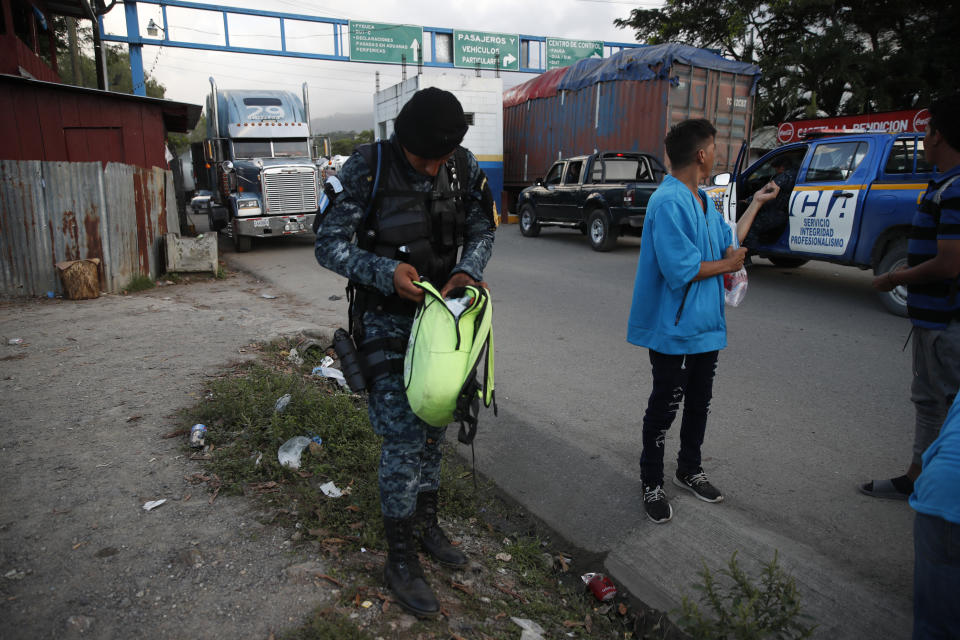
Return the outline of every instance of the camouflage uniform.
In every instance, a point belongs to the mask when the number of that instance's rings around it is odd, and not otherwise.
[[[440,478],[441,446],[447,427],[436,428],[426,424],[413,413],[406,398],[402,374],[393,372],[378,381],[369,394],[369,415],[374,431],[383,437],[379,474],[382,513],[387,517],[402,519],[414,514],[418,493],[437,490]],[[394,295],[393,274],[399,262],[359,248],[353,241],[371,196],[373,174],[359,153],[354,152],[338,174],[344,190],[326,214],[318,231],[315,252],[318,263],[358,284],[374,287],[385,295]],[[468,153],[470,174],[460,182],[471,191],[466,201],[466,226],[460,260],[451,273],[463,272],[480,282],[492,251],[495,225],[480,204],[481,172],[472,153]],[[413,317],[367,311],[362,318],[366,341],[382,338],[408,339]],[[434,179],[416,172],[406,161],[401,153],[395,153],[394,162],[402,162],[410,190],[432,192]],[[403,359],[403,353],[388,353],[388,358]]]

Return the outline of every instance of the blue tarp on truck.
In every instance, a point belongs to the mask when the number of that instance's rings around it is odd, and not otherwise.
[[[752,94],[760,77],[760,69],[756,65],[731,60],[707,50],[679,43],[668,43],[625,50],[604,59],[585,59],[569,67],[557,86],[557,90],[576,90],[602,82],[625,80],[643,81],[655,79],[674,79],[670,74],[675,62],[693,67],[753,77]]]

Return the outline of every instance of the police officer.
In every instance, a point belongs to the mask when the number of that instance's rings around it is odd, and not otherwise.
[[[343,188],[318,230],[315,252],[319,264],[349,279],[351,333],[356,341],[369,392],[368,407],[373,430],[383,438],[378,478],[388,551],[384,577],[402,607],[418,616],[431,617],[439,613],[439,603],[424,578],[417,554],[416,543],[443,565],[463,569],[468,558],[452,545],[436,521],[442,444],[447,427],[432,428],[412,413],[403,388],[402,363],[416,307],[425,294],[412,283],[426,277],[446,294],[454,288],[482,283],[483,271],[491,255],[497,221],[489,188],[473,154],[459,146],[468,128],[461,104],[453,94],[434,87],[417,91],[399,113],[390,140],[359,147],[338,172]]]

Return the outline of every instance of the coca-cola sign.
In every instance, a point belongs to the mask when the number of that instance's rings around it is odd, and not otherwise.
[[[786,144],[793,141],[795,128],[793,122],[783,122],[778,126],[777,139],[782,144]]]
[[[786,121],[779,125],[777,138],[780,145],[801,140],[808,133],[820,130],[833,130],[900,133],[923,133],[930,118],[928,109],[912,110],[804,120]]]

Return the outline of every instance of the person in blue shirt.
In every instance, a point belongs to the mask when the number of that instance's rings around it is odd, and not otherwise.
[[[916,482],[908,503],[917,511],[914,527],[915,567],[914,576],[914,613],[913,640],[943,639],[960,637],[960,499],[960,398],[954,400],[938,437],[926,450],[922,458],[923,468]]]
[[[714,162],[716,129],[705,119],[691,119],[672,126],[664,141],[671,171],[651,197],[647,206],[627,335],[628,342],[648,348],[654,383],[643,420],[641,464],[644,509],[650,519],[658,524],[669,521],[673,513],[662,487],[664,471],[664,437],[683,401],[679,455],[674,483],[707,502],[720,502],[724,497],[707,479],[701,465],[701,453],[719,350],[726,346],[723,274],[736,272],[743,266],[746,249],[734,247],[733,231],[699,185],[710,175]],[[780,188],[771,182],[755,195],[750,206],[736,226],[739,241],[746,235],[759,207],[776,196]]]
[[[927,162],[940,171],[929,183],[915,214],[908,244],[907,267],[882,273],[874,278],[872,287],[884,293],[898,286],[907,286],[907,311],[912,323],[913,354],[911,394],[916,416],[912,461],[905,474],[894,478],[871,481],[859,486],[861,492],[874,497],[905,500],[913,492],[913,483],[921,472],[923,452],[936,438],[949,408],[960,386],[960,214],[960,92],[932,103],[923,148]]]

